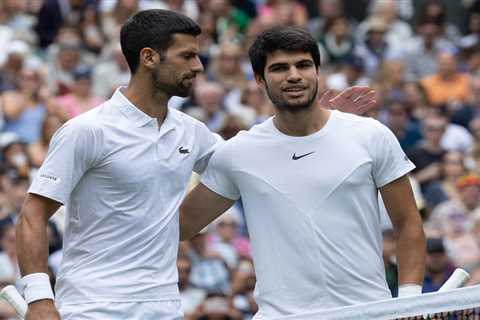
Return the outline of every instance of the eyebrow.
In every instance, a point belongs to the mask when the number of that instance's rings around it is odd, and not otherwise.
[[[275,63],[268,66],[268,70],[271,70],[272,68],[279,67],[288,67],[289,65],[288,63],[278,62],[280,63]],[[297,61],[293,64],[296,65],[306,63],[308,63],[312,65],[314,65],[314,63],[312,60],[308,59],[303,59],[298,61]]]

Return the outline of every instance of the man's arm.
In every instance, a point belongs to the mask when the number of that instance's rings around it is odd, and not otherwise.
[[[185,198],[180,208],[180,240],[183,241],[191,238],[233,205],[235,201],[221,196],[207,188],[203,183],[199,183]]]
[[[415,284],[422,286],[424,277],[425,259],[425,236],[422,221],[417,209],[410,183],[408,177],[405,175],[379,188],[386,208],[392,222],[396,239],[397,249],[397,258],[399,270],[399,286],[409,284]]]
[[[22,275],[27,275],[35,273],[47,273],[48,246],[47,233],[47,226],[48,220],[57,210],[61,204],[48,198],[33,194],[28,194],[24,203],[20,214],[16,224],[16,238],[17,252],[20,269]],[[45,299],[30,302],[27,314],[26,319],[30,320],[37,319],[60,319],[52,300]]]

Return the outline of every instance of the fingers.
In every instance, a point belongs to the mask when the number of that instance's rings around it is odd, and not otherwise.
[[[365,94],[360,95],[354,99],[352,100],[356,103],[361,105],[362,104],[375,99],[376,95],[375,91],[369,89],[369,91]]]
[[[368,92],[372,90],[369,87],[365,86],[352,86],[354,87],[350,87],[342,91],[339,96],[341,96],[347,99],[354,100],[358,98],[358,97],[368,93]]]
[[[322,107],[329,108],[331,107],[331,102],[332,100],[335,96],[335,91],[330,89],[327,89],[320,98],[320,104]]]

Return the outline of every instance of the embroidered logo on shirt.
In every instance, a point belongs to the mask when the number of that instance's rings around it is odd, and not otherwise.
[[[298,156],[297,157],[295,152],[294,155],[292,157],[293,160],[297,160],[312,154],[316,152],[314,151],[301,155]]]
[[[54,182],[56,182],[60,180],[59,178],[51,175],[45,174],[40,174],[40,177],[50,180]]]
[[[180,154],[188,154],[190,153],[189,149],[181,147],[178,149]]]

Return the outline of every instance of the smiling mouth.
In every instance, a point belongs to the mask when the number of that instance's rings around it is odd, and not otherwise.
[[[289,87],[291,88],[287,88],[283,90],[284,92],[291,93],[296,93],[305,91],[307,89],[304,87]]]

